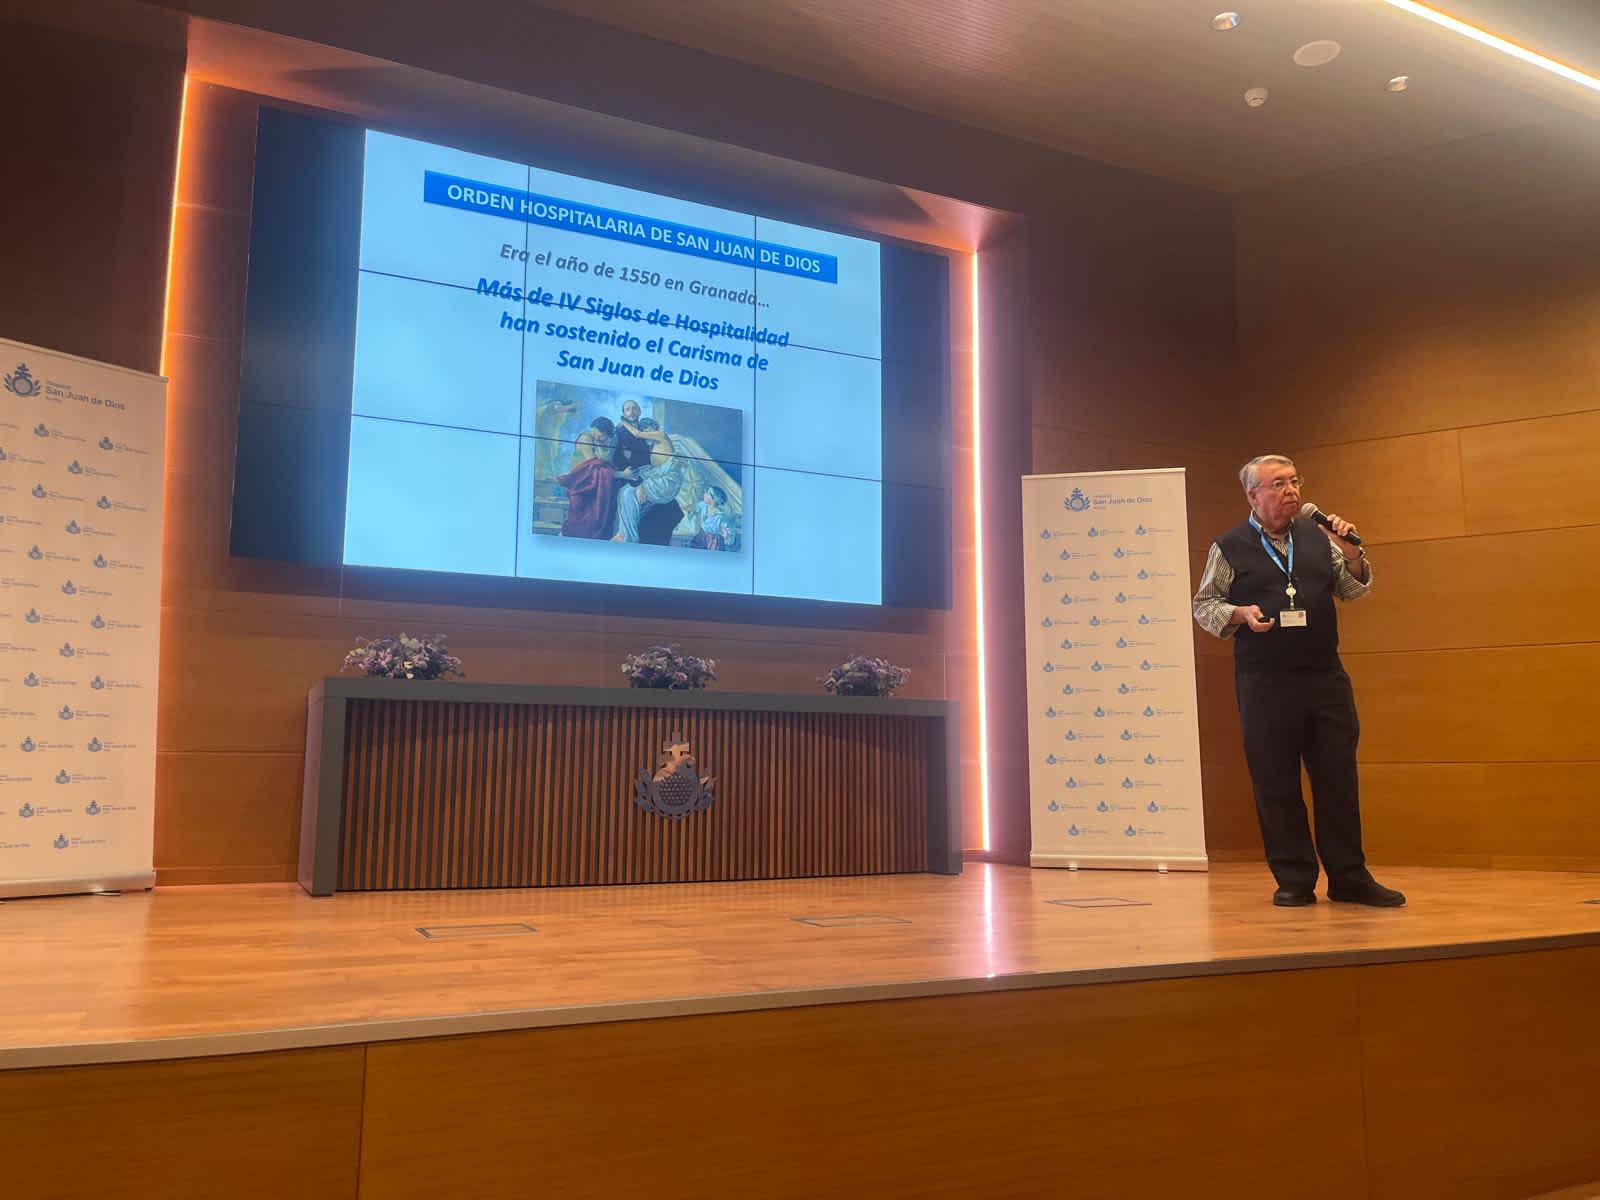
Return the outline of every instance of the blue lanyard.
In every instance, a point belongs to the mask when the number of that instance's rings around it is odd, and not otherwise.
[[[1262,547],[1273,562],[1285,575],[1292,585],[1294,578],[1295,544],[1291,527],[1286,531],[1287,549],[1286,558],[1277,551],[1259,524],[1252,516],[1251,523],[1256,526]]]

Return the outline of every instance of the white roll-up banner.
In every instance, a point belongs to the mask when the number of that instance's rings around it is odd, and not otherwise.
[[[1031,864],[1037,867],[1179,869],[1206,869],[1187,535],[1184,471],[1174,468],[1023,477],[1023,501],[1032,840]]]
[[[0,338],[0,760],[0,897],[144,888],[152,885],[166,381],[157,377]]]

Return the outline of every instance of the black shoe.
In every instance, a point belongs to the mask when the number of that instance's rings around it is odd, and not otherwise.
[[[1283,907],[1295,907],[1311,905],[1317,901],[1316,893],[1312,889],[1278,888],[1273,895],[1273,905]]]
[[[1341,887],[1329,886],[1328,897],[1333,902],[1353,903],[1384,908],[1397,908],[1406,905],[1406,897],[1402,892],[1382,886],[1374,880],[1369,879],[1356,884]]]

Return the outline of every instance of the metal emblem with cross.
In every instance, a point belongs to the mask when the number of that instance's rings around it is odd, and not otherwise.
[[[692,813],[707,810],[714,801],[715,779],[711,776],[699,776],[688,740],[675,731],[663,745],[662,758],[653,776],[643,768],[638,771],[635,783],[635,803],[642,809],[673,820],[679,820]]]

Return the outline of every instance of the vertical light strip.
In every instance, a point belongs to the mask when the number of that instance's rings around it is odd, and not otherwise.
[[[175,244],[178,213],[180,174],[184,157],[187,109],[190,78],[185,74],[182,88],[171,200],[168,254],[162,324],[159,374],[166,377],[168,373],[168,351],[175,254]]]
[[[1384,0],[1390,5],[1505,54],[1540,68],[1593,91],[1600,92],[1600,79],[1481,29],[1414,0]]]
[[[981,322],[979,256],[975,251],[971,260],[971,392],[973,520],[973,540],[975,560],[975,589],[978,730],[981,848],[985,853],[991,849],[988,727],[987,722],[986,621],[983,489],[983,423],[981,377]]]

